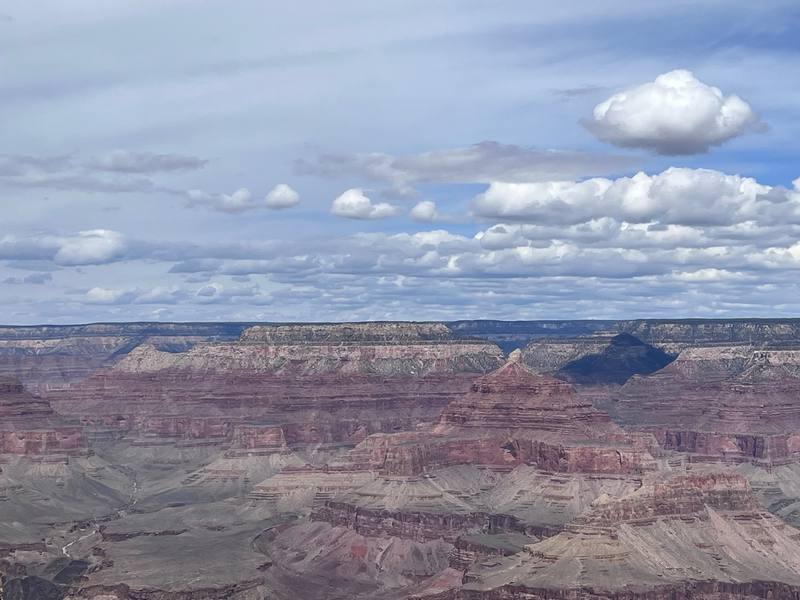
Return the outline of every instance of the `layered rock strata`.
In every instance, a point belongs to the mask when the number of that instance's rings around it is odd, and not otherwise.
[[[511,533],[540,537],[555,534],[565,520],[542,508],[527,513],[525,519],[496,510],[497,501],[484,503],[483,494],[496,485],[503,474],[525,467],[544,472],[583,476],[590,473],[599,479],[619,477],[632,479],[655,465],[646,448],[630,439],[606,415],[575,394],[570,383],[533,373],[521,364],[518,351],[500,368],[475,380],[467,393],[447,405],[436,425],[428,430],[369,436],[343,459],[330,466],[344,472],[370,471],[382,476],[373,483],[327,501],[312,512],[312,519],[325,521],[336,527],[347,527],[369,537],[398,537],[422,543],[441,538],[453,544],[461,535]],[[452,469],[459,465],[483,466],[471,484]],[[483,477],[485,488],[474,488]]]
[[[652,482],[627,497],[616,500],[599,499],[593,509],[573,522],[564,532],[538,543],[526,546],[523,552],[479,565],[467,574],[462,589],[440,597],[471,599],[484,598],[504,598],[623,597],[627,598],[682,597],[716,598],[721,597],[792,597],[800,591],[800,532],[760,509],[743,477],[728,473],[697,473]]]
[[[373,433],[405,430],[435,419],[444,405],[468,386],[470,378],[502,364],[500,349],[486,342],[455,341],[443,325],[393,324],[326,326],[260,326],[244,330],[240,341],[229,343],[201,343],[184,352],[166,352],[149,345],[141,345],[116,364],[52,398],[60,412],[80,419],[98,435],[134,435],[146,443],[159,439],[230,441],[234,450],[258,450],[258,444],[275,445],[263,436],[282,437],[286,444],[345,443],[355,445]],[[249,426],[262,427],[262,434],[257,434]]]
[[[352,451],[350,461],[365,468],[377,470],[386,475],[418,475],[427,469],[462,464],[488,465],[508,469],[521,464],[535,465],[543,470],[564,472],[635,473],[649,468],[652,459],[645,448],[631,442],[606,414],[595,409],[591,403],[575,394],[570,384],[551,377],[532,373],[522,365],[517,352],[504,366],[476,380],[467,392],[449,404],[443,411],[435,427],[425,432],[411,432],[395,435],[376,435],[368,438]]]
[[[690,453],[700,458],[777,463],[798,458],[800,447],[800,352],[793,350],[764,350],[738,346],[686,350],[669,366],[653,375],[633,379],[624,386],[615,400],[613,409],[625,427],[649,431],[664,449]]]
[[[80,427],[71,426],[55,414],[48,402],[27,392],[19,381],[8,378],[0,378],[0,454],[9,454],[31,456],[44,456],[82,454],[87,452],[87,441]]]
[[[7,375],[21,380],[29,389],[39,392],[66,388],[71,384],[86,378],[94,372],[113,364],[142,343],[149,343],[162,350],[177,351],[185,350],[201,341],[235,339],[247,324],[185,323],[111,323],[85,325],[63,326],[0,327],[0,376]]]

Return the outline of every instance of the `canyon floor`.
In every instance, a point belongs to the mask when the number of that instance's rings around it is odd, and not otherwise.
[[[589,321],[302,324],[134,323],[0,328],[0,597],[4,600],[161,600],[530,599],[800,598],[800,320]]]

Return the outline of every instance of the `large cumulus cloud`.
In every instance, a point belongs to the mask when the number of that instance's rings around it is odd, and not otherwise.
[[[675,70],[661,75],[651,82],[615,94],[595,107],[591,118],[583,123],[600,140],[622,147],[647,149],[664,155],[681,155],[703,153],[740,135],[759,124],[759,118],[748,103],[735,95],[725,96],[721,90],[701,82],[690,71]]]
[[[520,184],[499,182],[491,184],[488,189],[473,200],[472,209],[475,215],[485,219],[549,224],[572,225],[606,217],[633,223],[658,222],[662,224],[693,225],[728,225],[757,220],[760,224],[800,223],[800,191],[764,185],[752,178],[705,169],[670,168],[654,176],[640,172],[631,177],[622,177],[617,179],[595,178],[579,182],[560,181]]]

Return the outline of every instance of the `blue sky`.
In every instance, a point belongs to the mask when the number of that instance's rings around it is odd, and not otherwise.
[[[800,148],[799,5],[795,2],[493,2],[483,1],[281,2],[141,1],[11,2],[0,8],[0,295],[6,323],[79,322],[105,320],[300,320],[797,316],[800,251]]]

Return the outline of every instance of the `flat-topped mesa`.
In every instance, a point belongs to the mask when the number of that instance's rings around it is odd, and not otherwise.
[[[242,373],[302,376],[328,374],[379,376],[401,375],[417,377],[434,374],[459,373],[484,373],[502,364],[502,353],[497,346],[484,342],[412,340],[400,343],[374,341],[353,343],[327,342],[273,343],[200,343],[184,353],[162,352],[150,345],[141,345],[114,366],[115,373],[153,374],[165,371],[179,371],[210,374],[217,373],[238,374]]]
[[[439,429],[444,431],[447,427],[489,429],[526,429],[570,435],[581,437],[596,437],[599,432],[619,432],[608,416],[594,408],[590,402],[577,396],[570,384],[552,377],[533,373],[521,364],[519,351],[515,351],[507,363],[498,369],[476,380],[467,394],[448,405],[442,413],[439,423]]]
[[[453,332],[442,323],[379,322],[363,322],[362,323],[320,324],[257,325],[243,331],[240,339],[244,342],[258,342],[276,344],[327,343],[382,343],[401,344],[409,342],[430,342],[454,340]]]
[[[670,351],[691,347],[708,345],[797,344],[800,339],[800,319],[754,319],[702,320],[690,319],[688,320],[647,320],[617,321],[614,326],[649,343]]]
[[[83,454],[87,449],[87,442],[81,428],[69,426],[55,414],[48,402],[26,391],[19,381],[3,376],[0,380],[0,454],[30,455]]]
[[[356,326],[265,326],[248,330],[245,341],[199,343],[182,352],[167,352],[145,343],[137,347],[112,367],[102,370],[52,400],[59,413],[77,417],[105,432],[116,423],[122,431],[143,431],[145,417],[173,420],[189,416],[196,418],[226,418],[282,427],[287,444],[341,443],[355,445],[371,433],[408,430],[437,419],[443,407],[466,390],[475,376],[493,370],[503,363],[503,354],[497,346],[488,342],[453,339],[444,325],[412,324],[363,324]],[[258,334],[266,332],[272,341],[256,341]],[[400,341],[384,339],[396,335]],[[119,417],[109,422],[107,416]]]

